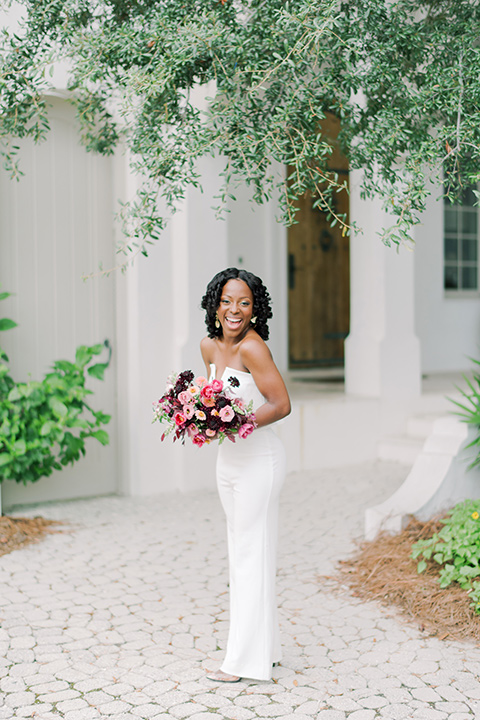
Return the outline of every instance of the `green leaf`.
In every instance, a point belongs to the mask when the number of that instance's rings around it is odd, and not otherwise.
[[[24,455],[26,452],[26,443],[24,439],[18,439],[14,444],[13,448],[16,455]]]
[[[11,457],[9,454],[5,453],[0,453],[0,467],[4,466],[11,462]]]
[[[56,424],[54,421],[46,421],[41,427],[40,432],[40,436],[45,437],[43,436],[49,435]]]
[[[93,437],[97,439],[103,446],[105,446],[109,444],[109,437],[108,433],[104,430],[100,429],[90,434],[92,438]]]
[[[1,320],[0,318],[0,331],[5,331],[17,327],[17,323],[10,319],[6,318],[2,318]]]
[[[107,424],[109,423],[111,419],[111,415],[103,413],[102,411],[95,411],[94,414],[95,417],[100,424]]]
[[[11,402],[19,400],[22,396],[22,395],[20,391],[19,386],[16,386],[9,392],[8,399]]]
[[[92,356],[90,349],[86,346],[82,345],[77,348],[75,357],[75,361],[78,366],[83,367],[89,362]]]
[[[54,414],[61,418],[65,417],[68,413],[68,410],[65,404],[58,399],[56,396],[49,399],[48,403],[51,409]]]
[[[56,369],[59,369],[67,373],[67,372],[71,372],[76,370],[76,365],[66,360],[59,360],[55,362],[53,367]]]
[[[426,567],[427,569],[427,562],[426,564],[425,560],[421,560],[417,565],[417,573],[420,574],[425,571]]]
[[[104,373],[110,364],[106,363],[98,363],[89,367],[87,371],[89,375],[96,378],[100,380],[104,380]]]

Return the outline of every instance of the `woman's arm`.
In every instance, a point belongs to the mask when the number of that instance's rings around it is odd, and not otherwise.
[[[262,340],[248,339],[242,343],[240,354],[242,362],[252,375],[259,390],[267,401],[255,411],[258,427],[264,426],[281,419],[290,413],[291,407],[289,396],[282,377],[275,364],[268,348]]]

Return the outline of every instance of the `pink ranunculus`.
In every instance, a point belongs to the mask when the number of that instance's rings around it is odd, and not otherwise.
[[[201,388],[207,383],[207,379],[205,377],[201,376],[200,376],[196,378],[195,379],[194,381],[196,385],[197,385]]]
[[[211,384],[213,392],[218,393],[223,389],[223,381],[215,379],[214,379]]]
[[[174,417],[175,422],[177,426],[180,426],[184,424],[186,420],[186,417],[181,413],[177,412]]]
[[[209,385],[206,385],[201,389],[200,394],[203,399],[208,399],[212,398],[213,394],[213,388],[211,384],[207,384]]]
[[[206,435],[209,437],[215,437],[216,433],[216,431],[209,428],[206,431]]]
[[[246,423],[242,425],[241,425],[238,431],[238,435],[243,439],[245,438],[252,433],[254,429],[254,425],[251,423]]]
[[[193,404],[188,405],[184,406],[183,411],[187,419],[191,419],[193,416],[195,412],[195,408]]]
[[[179,392],[178,399],[182,405],[186,405],[190,403],[192,400],[192,395],[186,391]]]
[[[206,442],[206,438],[202,435],[200,434],[198,434],[194,436],[192,441],[193,443],[194,444],[200,447]]]
[[[220,409],[220,413],[219,411],[220,417],[223,422],[229,422],[233,419],[235,415],[234,411],[231,406],[228,405]]]
[[[187,427],[187,433],[190,438],[192,438],[199,434],[200,432],[197,426],[193,424]]]

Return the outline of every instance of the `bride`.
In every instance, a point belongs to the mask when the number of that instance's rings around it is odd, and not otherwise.
[[[260,279],[248,271],[229,268],[217,274],[208,285],[202,301],[208,334],[201,342],[201,351],[210,379],[230,380],[234,393],[247,402],[252,400],[258,428],[247,438],[232,443],[225,441],[219,448],[217,463],[217,484],[227,523],[230,582],[230,626],[226,654],[222,668],[206,677],[217,682],[238,682],[242,676],[266,681],[272,678],[272,667],[281,657],[275,590],[277,527],[279,494],[285,475],[285,456],[283,446],[271,425],[290,413],[290,400],[284,383],[265,342],[268,338],[268,319],[272,317],[269,294]]]

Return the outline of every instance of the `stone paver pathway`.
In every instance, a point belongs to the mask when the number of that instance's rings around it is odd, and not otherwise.
[[[393,463],[378,462],[352,467],[289,476],[283,495],[278,589],[284,648],[282,666],[275,668],[273,682],[242,681],[234,685],[216,685],[205,679],[205,672],[219,667],[227,634],[228,600],[225,530],[220,504],[214,491],[187,496],[172,495],[146,499],[106,498],[37,507],[29,512],[71,522],[70,531],[0,558],[0,718],[87,720],[110,717],[114,720],[202,720],[270,718],[289,720],[374,720],[378,719],[463,720],[480,717],[480,648],[423,636],[417,629],[401,623],[393,612],[359,601],[324,578],[352,548],[352,538],[361,536],[364,508],[387,497],[403,480],[406,469]]]

